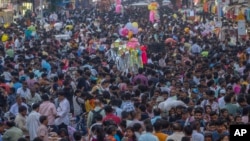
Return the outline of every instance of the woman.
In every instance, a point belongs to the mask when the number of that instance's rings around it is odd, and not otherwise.
[[[125,135],[122,139],[122,141],[136,141],[136,138],[134,130],[132,127],[129,127],[127,128],[126,129]]]
[[[221,135],[218,141],[229,141],[229,135],[228,134],[225,134]]]
[[[207,122],[211,121],[210,120],[210,114],[212,111],[212,109],[210,105],[206,105],[205,108],[204,120]]]
[[[102,126],[94,126],[91,130],[92,133],[89,138],[89,141],[104,141],[105,139],[105,133]]]

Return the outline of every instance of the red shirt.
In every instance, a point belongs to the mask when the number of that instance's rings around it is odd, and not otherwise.
[[[120,124],[121,120],[120,118],[112,113],[111,114],[107,114],[103,119],[103,122],[110,120],[113,120],[117,125]]]

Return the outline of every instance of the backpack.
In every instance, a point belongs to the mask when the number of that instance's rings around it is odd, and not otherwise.
[[[93,114],[92,118],[93,116],[91,124],[94,125],[92,124],[96,123],[96,116],[99,115],[100,115],[100,114],[103,109],[101,109],[97,111],[93,110],[91,111]]]

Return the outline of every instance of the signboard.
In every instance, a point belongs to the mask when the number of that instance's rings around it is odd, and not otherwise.
[[[246,35],[246,24],[244,20],[239,20],[238,23],[238,34],[239,36],[244,35]]]

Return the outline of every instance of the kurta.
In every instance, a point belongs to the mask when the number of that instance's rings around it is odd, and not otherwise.
[[[30,140],[32,140],[37,137],[37,130],[40,124],[39,120],[40,116],[40,113],[36,112],[37,111],[32,111],[29,115],[27,119],[27,128],[29,132]]]

